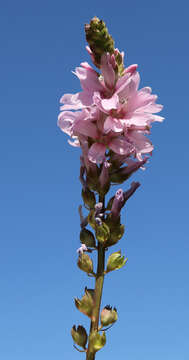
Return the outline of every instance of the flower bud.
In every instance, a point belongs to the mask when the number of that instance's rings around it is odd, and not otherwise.
[[[124,68],[123,59],[124,55],[123,51],[121,54],[120,51],[117,49],[115,49],[114,54],[116,62],[118,67],[118,71],[121,77],[124,73]]]
[[[92,207],[93,209],[96,203],[95,194],[87,188],[86,189],[82,189],[82,197],[85,204],[86,205],[91,209]]]
[[[101,172],[99,178],[99,192],[103,195],[105,195],[108,191],[110,187],[109,169],[109,167],[112,165],[106,161],[103,164]]]
[[[110,230],[108,226],[109,225],[106,225],[103,221],[101,225],[96,227],[96,237],[99,242],[103,244],[105,244],[109,238],[110,234]]]
[[[120,184],[130,178],[130,176],[140,168],[147,162],[148,158],[146,156],[143,160],[139,161],[134,161],[130,160],[128,165],[118,169],[111,173],[111,181],[114,183]]]
[[[121,251],[120,251],[113,253],[109,256],[107,264],[106,273],[108,273],[108,272],[122,268],[125,264],[127,262],[128,258],[124,259],[124,255],[122,258],[121,253]]]
[[[80,346],[84,349],[86,348],[87,339],[88,339],[87,333],[84,327],[80,325],[76,328],[75,324],[72,328],[71,333],[74,343],[75,343]]]
[[[101,58],[101,57],[104,53],[108,53],[113,54],[114,50],[114,42],[111,36],[109,35],[108,30],[104,22],[96,17],[94,17],[90,22],[90,24],[86,24],[85,27],[86,39],[88,43],[92,53],[92,59],[94,59],[94,63],[96,66],[100,68]]]
[[[92,232],[84,228],[80,231],[80,239],[81,243],[86,245],[88,247],[95,248],[96,245],[95,238]]]
[[[75,305],[79,311],[91,318],[94,305],[94,291],[93,289],[89,289],[85,288],[85,293],[81,300],[77,298],[75,298]]]
[[[108,305],[104,307],[101,313],[101,324],[104,328],[104,326],[108,326],[112,324],[117,321],[118,316],[117,315],[117,311],[115,307],[114,308],[114,309]]]
[[[90,336],[90,339],[91,345],[94,351],[95,352],[99,351],[106,343],[106,336],[104,331],[102,334],[102,336],[100,333],[96,332],[92,332]]]
[[[122,189],[118,189],[116,193],[113,201],[111,211],[112,217],[115,221],[116,220],[119,218],[121,210],[124,205],[124,193]]]
[[[79,255],[77,264],[80,269],[89,274],[89,273],[93,273],[93,262],[89,255],[85,253],[83,253]]]

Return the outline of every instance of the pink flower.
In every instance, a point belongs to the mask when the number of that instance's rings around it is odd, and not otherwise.
[[[163,118],[155,114],[162,110],[162,105],[156,104],[157,96],[151,94],[151,88],[147,87],[138,90],[140,79],[136,64],[132,65],[125,69],[122,76],[118,76],[115,71],[116,65],[115,56],[107,53],[101,57],[101,70],[102,74],[100,75],[86,62],[82,63],[81,67],[77,67],[75,71],[76,76],[79,78],[83,91],[76,94],[66,94],[61,99],[61,112],[58,119],[58,124],[61,130],[73,138],[72,146],[82,146],[85,141],[89,144],[87,152],[87,156],[90,162],[97,164],[106,161],[106,150],[112,150],[116,155],[128,157],[132,156],[141,161],[144,154],[151,154],[153,147],[150,141],[146,136],[150,133],[151,124],[156,121],[163,122]],[[86,161],[86,151],[85,153],[85,163]]]

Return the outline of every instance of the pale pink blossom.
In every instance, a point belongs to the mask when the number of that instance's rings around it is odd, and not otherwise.
[[[162,110],[162,105],[156,104],[157,96],[152,94],[150,87],[145,87],[139,90],[140,77],[137,71],[137,65],[134,64],[126,68],[122,76],[115,75],[115,56],[107,53],[101,57],[101,76],[86,62],[82,63],[81,66],[76,68],[75,73],[80,81],[83,91],[76,94],[65,94],[61,99],[61,112],[58,118],[58,125],[62,130],[74,140],[70,143],[74,146],[81,146],[83,151],[83,142],[91,145],[86,148],[85,144],[85,164],[87,156],[90,163],[98,164],[106,162],[107,151],[111,150],[120,157],[124,156],[128,158],[131,156],[142,162],[144,154],[151,154],[153,149],[153,145],[146,135],[150,134],[150,129],[153,122],[157,121],[162,122],[163,118],[155,114]]]

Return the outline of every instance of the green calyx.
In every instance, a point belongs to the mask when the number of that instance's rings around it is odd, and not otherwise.
[[[89,248],[95,248],[96,246],[95,238],[93,234],[90,230],[83,228],[80,232],[80,239],[81,243],[86,245]]]
[[[86,38],[94,57],[96,67],[100,67],[101,57],[104,53],[108,53],[113,54],[114,52],[114,41],[110,34],[109,33],[107,28],[104,22],[96,17],[94,17],[90,22],[90,24],[86,24],[85,27]]]
[[[101,222],[103,223],[101,225],[97,225],[96,228],[96,237],[99,242],[105,245],[108,240],[110,236],[110,230],[108,226],[105,222]]]
[[[79,311],[91,318],[94,305],[94,291],[93,289],[89,289],[85,288],[85,293],[81,300],[77,298],[75,298],[75,305]]]
[[[78,261],[77,263],[79,268],[88,274],[93,274],[93,262],[89,255],[85,253],[83,253],[78,257]]]
[[[94,207],[96,203],[96,201],[95,194],[87,188],[84,190],[83,188],[82,193],[82,197],[85,204],[87,206],[91,209],[94,208]]]
[[[104,331],[102,334],[102,335],[99,333],[95,331],[91,333],[90,338],[90,342],[94,352],[96,352],[100,350],[102,348],[103,348],[106,343],[106,335]]]
[[[124,225],[120,223],[120,216],[115,222],[111,215],[110,213],[107,217],[106,222],[110,230],[110,236],[106,244],[107,247],[109,247],[116,244],[119,240],[123,237],[125,229]]]
[[[84,349],[86,349],[86,345],[88,338],[87,333],[84,327],[80,325],[76,328],[75,324],[72,328],[71,333],[74,343],[78,345]]]
[[[104,308],[101,313],[101,324],[103,327],[108,326],[112,324],[117,321],[117,319],[118,317],[116,308],[113,308],[108,305],[105,307]]]
[[[129,258],[124,258],[124,256],[121,256],[121,251],[117,251],[119,252],[112,253],[109,257],[107,263],[106,273],[107,273],[111,271],[117,270],[123,267],[126,263],[128,259]]]

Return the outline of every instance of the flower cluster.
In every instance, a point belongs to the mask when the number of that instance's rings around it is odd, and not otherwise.
[[[74,146],[81,146],[86,167],[88,161],[96,164],[103,163],[105,167],[108,167],[107,156],[111,153],[111,159],[130,165],[131,157],[143,161],[142,155],[151,153],[154,147],[146,136],[150,133],[151,124],[156,121],[162,122],[163,118],[155,114],[162,110],[162,105],[156,104],[157,95],[151,95],[151,87],[145,87],[138,90],[140,79],[137,69],[137,65],[132,65],[126,68],[122,76],[116,73],[116,62],[114,54],[104,53],[101,58],[100,74],[93,69],[87,62],[81,64],[81,67],[77,67],[75,71],[76,76],[79,78],[83,91],[76,94],[65,94],[60,100],[62,104],[60,113],[58,119],[58,124],[62,131],[68,134],[74,140],[68,142]]]

